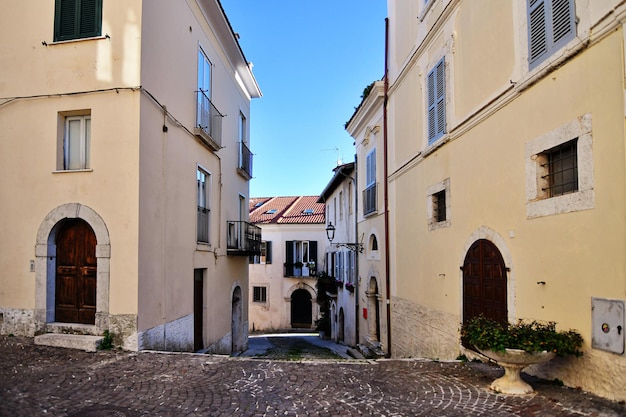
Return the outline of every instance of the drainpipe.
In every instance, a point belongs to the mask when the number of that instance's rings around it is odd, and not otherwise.
[[[357,347],[360,341],[359,338],[359,325],[360,321],[359,312],[359,266],[358,233],[358,165],[357,156],[355,153],[354,159],[355,163],[354,182],[354,217],[355,237],[354,241],[356,245],[354,250],[355,256],[355,275],[354,279],[355,291],[355,340]]]
[[[387,111],[388,97],[388,55],[389,33],[389,18],[385,18],[385,46],[384,69],[384,92],[383,115],[383,149],[384,159],[383,163],[384,171],[384,213],[385,253],[385,270],[386,292],[386,310],[387,332],[387,357],[391,357],[391,325],[390,288],[390,279],[389,226],[388,181],[388,145]]]

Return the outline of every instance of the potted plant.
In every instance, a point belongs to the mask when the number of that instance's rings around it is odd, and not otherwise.
[[[347,282],[345,285],[345,287],[348,291],[352,293],[352,291],[353,293],[355,288],[353,283],[351,282]]]
[[[555,356],[582,355],[581,349],[583,340],[581,335],[574,330],[562,331],[557,331],[555,322],[542,323],[537,321],[529,321],[519,320],[513,324],[509,323],[505,324],[478,315],[462,325],[461,335],[465,342],[474,347],[483,355],[493,360],[503,367],[505,371],[504,376],[495,380],[490,386],[492,390],[507,394],[529,394],[533,392],[533,388],[520,378],[520,371],[528,365],[540,363],[550,360]]]

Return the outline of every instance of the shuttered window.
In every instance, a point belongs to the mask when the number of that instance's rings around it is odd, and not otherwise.
[[[573,38],[576,33],[574,0],[528,0],[529,53],[529,64],[531,69],[558,50]]]
[[[427,77],[428,131],[428,143],[431,144],[444,135],[445,131],[445,61],[443,58],[429,73]]]
[[[102,0],[55,0],[55,18],[54,41],[61,41],[99,36],[101,35],[102,17]]]

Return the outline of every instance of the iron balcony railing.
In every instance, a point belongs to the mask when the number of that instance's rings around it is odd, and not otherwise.
[[[363,192],[363,209],[364,215],[370,214],[376,211],[377,209],[376,205],[377,201],[377,184],[375,183],[366,188]]]
[[[197,111],[196,128],[209,137],[218,149],[221,148],[222,140],[222,118],[224,117],[214,105],[204,91],[196,91],[197,101]]]
[[[210,210],[204,207],[198,206],[197,215],[197,241],[204,243],[209,243],[209,218]]]
[[[315,278],[317,275],[317,270],[314,262],[310,263],[304,263],[290,264],[286,263],[282,266],[284,266],[283,277],[308,277]]]
[[[253,155],[248,147],[245,142],[240,142],[239,163],[239,169],[243,171],[249,178],[252,178],[252,169]]]
[[[261,255],[261,228],[253,224],[243,221],[227,221],[227,251],[229,255],[238,255],[240,256]]]

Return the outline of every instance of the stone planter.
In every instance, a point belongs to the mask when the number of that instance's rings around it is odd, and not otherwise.
[[[493,391],[505,394],[520,395],[530,394],[534,392],[533,388],[521,379],[520,375],[520,371],[529,365],[542,363],[551,360],[555,355],[555,353],[546,351],[534,353],[529,353],[523,350],[515,349],[506,349],[505,352],[496,352],[488,350],[480,350],[480,353],[496,362],[503,367],[505,372],[503,376],[491,383],[490,388]]]

